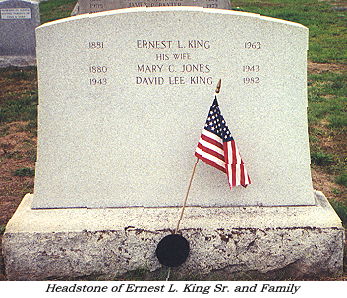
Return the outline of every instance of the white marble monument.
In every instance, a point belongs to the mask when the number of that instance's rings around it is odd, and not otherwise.
[[[37,29],[37,50],[39,83],[38,154],[36,166],[34,195],[27,195],[6,228],[3,245],[7,274],[10,279],[42,279],[67,276],[74,277],[95,274],[111,276],[142,268],[154,271],[161,267],[155,256],[155,248],[161,238],[175,230],[181,205],[195,159],[194,154],[218,80],[222,78],[222,87],[218,99],[222,113],[236,141],[252,181],[247,188],[237,187],[230,191],[225,174],[201,162],[197,167],[180,232],[190,242],[191,252],[187,262],[177,269],[178,274],[207,273],[217,269],[232,275],[236,272],[282,272],[290,278],[323,274],[338,274],[342,269],[344,231],[341,222],[323,195],[312,188],[307,122],[307,85],[306,76],[308,40],[308,29],[302,25],[249,13],[204,8],[182,7],[159,8],[133,8],[81,15],[44,24]]]

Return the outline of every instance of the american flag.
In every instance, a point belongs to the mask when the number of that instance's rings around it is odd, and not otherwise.
[[[215,95],[214,100],[210,108],[205,125],[195,152],[195,156],[206,163],[226,173],[228,178],[230,189],[235,186],[241,185],[245,187],[249,184],[251,184],[251,181],[245,166],[235,142],[220,111],[216,95]]]

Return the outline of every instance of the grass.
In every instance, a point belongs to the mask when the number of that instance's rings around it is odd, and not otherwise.
[[[37,101],[38,99],[37,94],[34,90],[34,92],[28,94],[24,94],[23,96],[16,98],[10,97],[5,103],[0,106],[0,122],[21,121],[27,121],[31,120],[34,121],[37,117]]]
[[[310,124],[315,124],[319,123],[326,118],[327,122],[328,127],[333,128],[346,128],[346,116],[347,118],[346,109],[346,98],[340,97],[331,97],[333,98],[328,98],[324,100],[312,102],[309,107],[308,114]]]
[[[20,168],[14,171],[13,175],[16,176],[25,177],[23,176],[33,177],[35,174],[35,170],[31,168],[26,167],[24,168]]]
[[[346,129],[347,123],[347,88],[345,83],[347,78],[346,72],[324,72],[319,74],[310,74],[308,77],[308,97],[309,101],[308,116],[310,133],[311,151],[311,157],[312,163],[323,168],[325,172],[333,174],[332,182],[333,181],[345,187],[347,186],[343,183],[346,171],[346,150],[342,148],[346,146],[347,133]],[[341,197],[347,207],[346,191],[335,195]],[[335,149],[330,144],[334,142]]]
[[[277,0],[259,1],[246,0],[242,1],[232,1],[232,7],[238,7],[239,10],[257,13],[264,15],[299,23],[308,27],[310,31],[309,52],[309,59],[314,62],[327,63],[345,63],[347,58],[346,47],[346,38],[347,30],[345,25],[346,19],[346,13],[343,11],[336,12],[328,1],[306,0]]]
[[[344,97],[347,93],[347,87],[345,83],[347,79],[347,74],[345,73],[324,72],[320,74],[309,74],[308,78],[308,82],[309,98],[311,102],[317,101],[321,101],[324,96],[332,95],[336,97]],[[318,100],[315,96],[319,95]]]
[[[0,123],[4,122],[19,121],[32,121],[36,122],[37,104],[37,89],[36,78],[37,76],[36,67],[31,67],[21,68],[12,67],[8,68],[0,69]]]
[[[40,4],[40,19],[42,24],[51,21],[67,17],[69,17],[77,1],[75,0],[56,0],[52,1],[42,2]]]
[[[346,172],[344,173],[340,174],[342,175],[337,176],[335,180],[337,184],[343,185],[343,186],[347,187],[347,174]]]
[[[319,166],[329,165],[333,163],[334,161],[334,159],[332,155],[330,154],[325,154],[327,153],[313,151],[312,153],[311,151],[311,159],[312,163],[313,163]]]
[[[332,201],[330,202],[336,213],[337,213],[345,227],[347,228],[347,206],[344,204],[340,202],[336,201]]]

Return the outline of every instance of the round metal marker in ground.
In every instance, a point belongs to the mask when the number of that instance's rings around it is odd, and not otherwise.
[[[164,237],[158,244],[156,250],[156,255],[160,263],[161,264],[168,267],[175,267],[179,266],[185,262],[189,254],[190,249],[189,247],[189,243],[183,236],[176,234],[172,234]]]

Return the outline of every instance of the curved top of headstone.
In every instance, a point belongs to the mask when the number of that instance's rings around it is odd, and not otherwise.
[[[264,21],[269,21],[298,27],[308,29],[307,27],[299,23],[294,22],[276,18],[264,16],[256,13],[237,11],[233,10],[219,9],[215,9],[200,7],[184,6],[186,7],[172,6],[170,7],[167,6],[163,7],[136,7],[105,11],[89,14],[82,14],[60,19],[43,24],[37,28],[49,26],[65,22],[73,21],[86,18],[95,18],[119,14],[139,13],[144,12],[175,12],[179,13],[182,12],[201,13],[221,15],[230,15],[260,19]]]
[[[20,2],[18,3],[26,2],[32,4],[38,4],[39,1],[31,0],[0,0],[0,3],[5,2]]]

